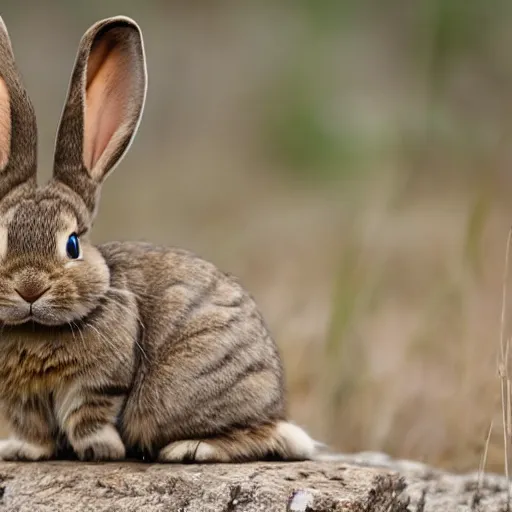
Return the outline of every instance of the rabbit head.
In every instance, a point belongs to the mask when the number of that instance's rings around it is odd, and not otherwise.
[[[80,43],[56,139],[53,178],[44,187],[36,187],[37,156],[37,131],[34,110],[22,84],[15,62],[8,32],[0,17],[0,324],[11,325],[33,322],[44,325],[61,325],[78,319],[89,313],[98,305],[109,286],[109,270],[99,250],[90,243],[87,236],[96,212],[101,184],[122,158],[133,140],[141,118],[146,94],[147,78],[142,36],[138,24],[126,17],[119,16],[97,22],[84,35]]]

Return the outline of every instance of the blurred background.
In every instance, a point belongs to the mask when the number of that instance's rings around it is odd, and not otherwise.
[[[73,2],[57,0],[15,2],[3,0],[1,13],[9,30],[16,57],[39,118],[41,179],[50,177],[54,138],[79,40],[87,28],[100,18],[123,13],[136,19],[144,32],[149,74],[149,87],[145,115],[132,149],[105,186],[93,237],[97,243],[113,239],[138,239],[185,247],[237,275],[257,300],[278,343],[286,366],[291,418],[339,452],[378,450],[460,471],[478,467],[490,421],[496,420],[489,448],[488,469],[502,472],[502,439],[497,356],[505,246],[512,213],[512,3],[505,0],[287,0],[103,1]]]

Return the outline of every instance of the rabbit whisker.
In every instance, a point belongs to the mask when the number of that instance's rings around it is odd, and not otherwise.
[[[144,358],[148,361],[150,361],[145,351],[142,346],[137,339],[134,338],[134,341],[141,353]],[[116,305],[123,309],[128,313],[133,315],[133,311],[127,306],[119,302],[114,300]],[[134,295],[133,293],[125,290],[110,288],[117,292],[122,292],[126,295],[130,295],[130,296]],[[136,318],[142,329],[145,331],[145,327],[143,323],[138,316]]]
[[[121,357],[122,352],[120,352],[118,347],[116,347],[108,337],[101,333],[99,329],[92,324],[92,322],[88,322],[83,324],[84,326],[93,330],[97,335],[107,346],[111,348],[117,358],[119,362],[126,366],[131,365],[129,359]]]
[[[71,330],[72,334],[73,340],[76,341],[76,338],[74,332],[73,327],[71,323],[72,322],[67,322]]]
[[[81,326],[75,322],[69,322],[78,330],[84,349],[86,348],[86,344],[85,339],[83,333],[83,327],[87,327],[91,328],[95,331],[102,341],[103,341],[110,347],[114,349],[115,348],[111,342],[104,336],[102,336],[98,329],[94,326],[89,323],[84,322]],[[118,352],[114,350],[115,354],[120,362],[124,365],[128,365],[128,362],[122,360],[117,356],[119,356]]]
[[[0,299],[0,306],[12,306],[17,304],[18,302],[13,300],[5,299]]]
[[[81,330],[79,325],[77,323],[73,322],[71,322],[77,329],[81,338],[84,349],[86,346],[85,339],[84,339],[82,330]]]

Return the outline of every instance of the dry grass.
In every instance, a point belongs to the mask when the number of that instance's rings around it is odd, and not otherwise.
[[[419,459],[438,465],[460,470],[477,467],[485,444],[482,439],[489,423],[499,412],[499,393],[496,385],[495,346],[488,342],[489,333],[497,328],[499,307],[495,292],[498,287],[496,252],[494,258],[486,256],[488,269],[476,284],[461,272],[460,255],[453,249],[459,245],[462,227],[453,221],[458,215],[446,216],[436,230],[442,230],[447,237],[434,243],[427,229],[423,229],[417,219],[411,220],[417,205],[403,215],[416,224],[419,235],[392,244],[388,238],[386,252],[378,252],[387,244],[368,235],[366,244],[359,242],[358,262],[363,268],[345,275],[365,276],[356,286],[345,280],[349,296],[358,304],[353,307],[350,323],[341,334],[337,353],[321,350],[318,343],[309,345],[301,363],[291,367],[292,393],[295,397],[295,414],[341,450],[384,450],[397,456]],[[488,468],[497,471],[503,470],[503,447],[498,434],[494,433],[488,443]],[[389,227],[378,230],[382,237],[393,238],[399,232],[396,220]],[[297,352],[297,345],[290,340],[290,352]],[[295,388],[307,389],[307,393],[296,393]],[[439,206],[439,199],[432,203],[432,209]],[[318,375],[323,375],[324,384],[319,382]],[[493,242],[485,244],[491,250]]]
[[[505,474],[508,481],[510,476],[509,471],[509,462],[510,442],[512,434],[512,419],[511,382],[509,372],[509,358],[510,340],[506,333],[507,323],[506,321],[508,308],[507,297],[509,269],[510,249],[512,238],[512,227],[509,231],[506,247],[504,273],[502,299],[501,324],[500,335],[500,357],[498,363],[498,374],[500,379],[501,397],[502,419],[504,450],[504,464]],[[507,498],[507,506],[510,506],[510,485],[509,483]]]

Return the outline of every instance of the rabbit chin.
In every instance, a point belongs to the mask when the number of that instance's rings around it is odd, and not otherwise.
[[[76,321],[90,313],[90,309],[79,305],[72,309],[65,309],[58,307],[54,307],[42,304],[35,303],[32,308],[28,305],[13,307],[0,307],[0,323],[7,325],[21,325],[27,323],[36,323],[47,326],[57,326],[67,324],[71,322]]]

